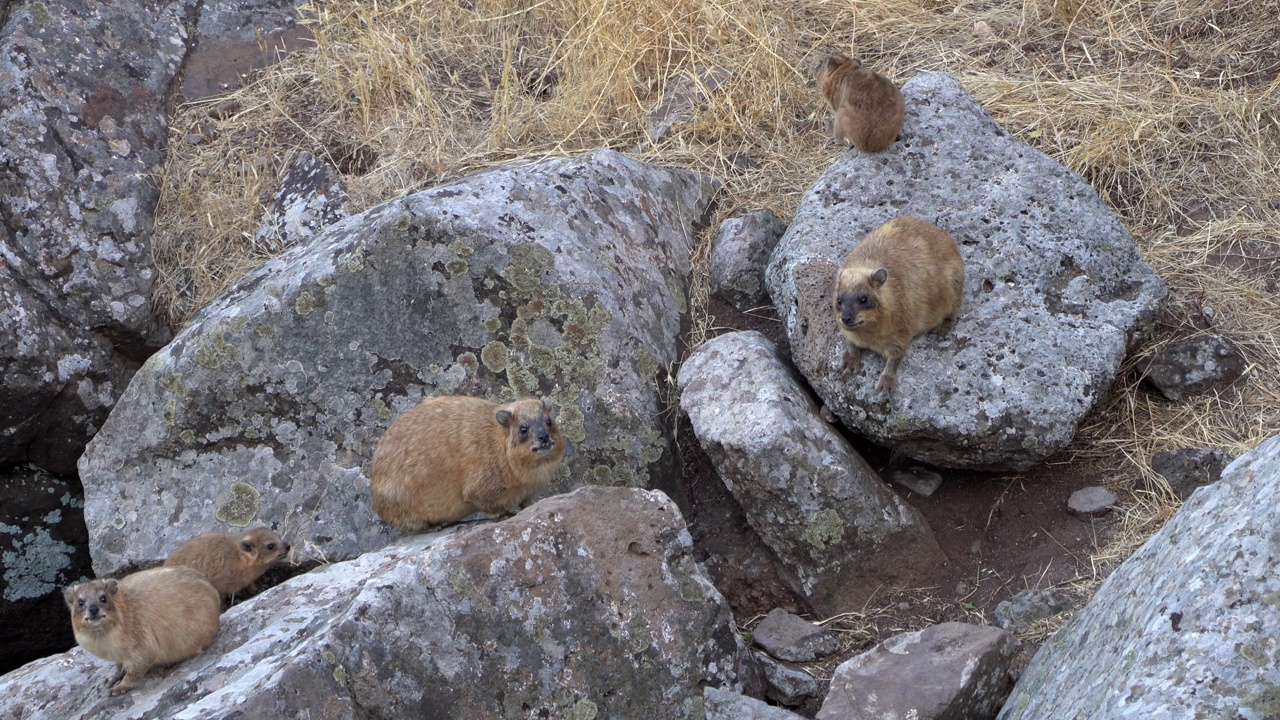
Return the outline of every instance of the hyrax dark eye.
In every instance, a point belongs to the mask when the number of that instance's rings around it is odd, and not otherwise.
[[[268,543],[267,546],[266,546],[268,550],[272,550],[272,551],[276,549],[276,544],[274,543]]]
[[[856,297],[856,301],[858,305],[864,307],[868,305],[869,301],[868,295],[861,294]]]
[[[85,604],[85,600],[82,598],[78,598],[77,601],[77,606],[82,608]]]
[[[103,604],[107,603],[107,596],[104,594],[99,597],[99,602]]]

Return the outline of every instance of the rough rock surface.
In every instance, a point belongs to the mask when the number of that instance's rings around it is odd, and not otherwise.
[[[743,311],[769,303],[764,274],[769,258],[787,228],[769,209],[759,209],[725,220],[721,225],[712,241],[710,261],[711,293]]]
[[[767,698],[787,707],[798,707],[807,700],[818,695],[818,685],[814,677],[802,669],[788,665],[763,654],[756,655],[765,684],[765,694]]]
[[[1099,486],[1090,486],[1072,492],[1067,502],[1067,510],[1081,519],[1085,519],[1102,516],[1109,512],[1117,502],[1117,497],[1115,493],[1107,488]]]
[[[312,37],[306,27],[299,24],[297,7],[306,0],[203,0],[195,34],[196,42],[186,65],[181,91],[184,98],[189,101],[220,94],[240,87],[247,72],[273,64],[281,52],[297,47],[303,38]]]
[[[998,628],[949,622],[891,638],[873,649],[849,660],[837,667],[831,683],[831,688],[817,716],[817,720],[847,720],[851,718],[875,718],[879,720],[977,720],[994,717],[1009,690],[1009,666],[1018,644],[1011,634]],[[1042,717],[1072,717],[1047,715]]]
[[[670,478],[674,458],[653,379],[678,357],[694,222],[700,219],[717,185],[704,176],[645,165],[608,150],[581,157],[505,166],[371,209],[260,266],[193,319],[181,334],[144,364],[80,462],[95,568],[102,574],[129,563],[162,558],[196,528],[225,530],[261,521],[306,542],[306,550],[334,562],[385,545],[393,534],[375,516],[368,497],[368,467],[377,442],[390,422],[425,396],[440,394],[483,395],[497,400],[550,395],[568,448],[554,491],[581,484],[656,486]]]
[[[839,642],[833,632],[779,608],[774,608],[752,631],[752,640],[776,659],[792,662],[809,662],[832,654],[839,649]]]
[[[723,480],[741,506],[753,530],[777,556],[779,573],[794,591],[809,602],[820,616],[858,609],[879,587],[910,584],[920,569],[944,560],[923,517],[886,487],[843,437],[819,418],[817,405],[787,368],[768,339],[756,332],[733,332],[708,341],[687,357],[678,375],[682,409],[689,417],[693,431]]]
[[[1230,465],[1220,481],[1195,492],[1167,524],[1107,578],[1087,606],[1040,648],[1014,689],[1000,716],[1002,720],[1053,718],[1233,718],[1259,720],[1280,716],[1280,652],[1274,628],[1280,627],[1280,534],[1280,436],[1271,438]]]
[[[0,38],[0,110],[0,271],[0,373],[6,379],[0,390],[0,466],[29,460],[57,473],[73,472],[76,457],[122,391],[133,366],[165,339],[151,327],[149,300],[155,273],[150,254],[153,211],[158,196],[151,173],[161,160],[167,131],[164,115],[166,94],[188,46],[188,31],[194,22],[198,0],[180,0],[158,6],[90,0],[50,0],[9,4]]]
[[[1082,178],[1001,130],[952,75],[922,72],[905,84],[906,115],[899,141],[880,154],[850,152],[828,169],[804,197],[765,274],[769,290],[790,339],[794,363],[825,403],[847,426],[909,456],[943,467],[1026,469],[1070,442],[1081,419],[1106,393],[1128,349],[1156,316],[1167,290],[1143,259],[1123,225]],[[862,373],[856,377],[841,370],[845,344],[831,309],[833,280],[840,263],[861,237],[892,217],[910,214],[937,224],[956,238],[966,267],[966,285],[959,319],[953,328],[928,333],[912,342],[899,371],[899,388],[890,398],[873,390],[885,360],[866,352]]]
[[[1049,588],[1028,590],[1019,593],[997,604],[993,614],[996,625],[1015,634],[1027,629],[1035,623],[1070,609],[1073,605],[1073,596],[1060,589]]]
[[[63,651],[75,644],[61,595],[62,588],[90,575],[88,539],[83,519],[83,504],[76,496],[78,489],[69,482],[30,468],[11,468],[0,472],[0,599],[0,675],[29,661]]]
[[[1196,488],[1216,482],[1220,477],[1222,472],[1234,458],[1231,454],[1224,450],[1216,448],[1186,448],[1177,450],[1157,452],[1152,458],[1150,466],[1153,471],[1163,477],[1180,500],[1185,500]]]
[[[752,655],[741,643],[726,602],[695,565],[687,530],[674,503],[660,492],[615,488],[585,488],[548,499],[504,522],[410,538],[389,547],[297,577],[227,611],[211,650],[170,670],[153,670],[136,690],[109,700],[101,687],[111,666],[79,649],[31,664],[0,680],[7,716],[14,718],[359,718],[380,717],[485,718],[528,717],[591,718],[702,718],[704,685],[760,694]]]
[[[1245,370],[1247,362],[1238,347],[1228,339],[1215,335],[1208,335],[1189,338],[1169,346],[1158,353],[1143,366],[1144,378],[1158,389],[1161,394],[1173,401],[1181,400],[1184,394],[1199,394],[1228,385],[1236,380]]]
[[[772,706],[760,700],[745,696],[740,693],[719,688],[707,687],[704,691],[704,708],[707,720],[803,720],[801,716],[782,708]]]
[[[348,215],[347,205],[348,197],[342,186],[340,175],[324,161],[307,152],[301,152],[290,164],[255,236],[255,242],[273,254],[297,244],[308,241],[321,230]]]

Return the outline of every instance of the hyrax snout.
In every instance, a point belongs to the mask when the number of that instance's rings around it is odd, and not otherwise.
[[[518,512],[534,493],[546,486],[560,465],[565,448],[550,407],[544,400],[526,399],[503,405],[476,397],[450,396],[426,399],[397,419],[384,435],[375,452],[371,472],[371,492],[374,509],[385,522],[407,533],[450,523],[479,511],[495,516]]]
[[[904,215],[889,221],[866,235],[845,259],[834,283],[834,313],[846,340],[844,367],[858,373],[861,369],[861,350],[869,349],[885,357],[886,366],[875,387],[879,393],[891,393],[897,388],[897,369],[912,339],[958,316],[964,287],[964,270],[957,244],[950,234],[925,220]]]
[[[265,572],[288,556],[292,547],[269,528],[258,526],[241,535],[217,532],[204,533],[193,538],[170,554],[163,565],[190,567],[198,572],[223,596],[234,595],[253,583]]]
[[[819,87],[834,113],[833,128],[834,139],[845,142],[865,152],[877,152],[892,144],[900,131],[904,117],[905,101],[901,92],[893,82],[869,69],[863,67],[860,60],[838,52],[831,55],[820,69],[818,80]]]

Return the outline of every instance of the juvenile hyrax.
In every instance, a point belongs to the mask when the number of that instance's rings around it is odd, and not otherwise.
[[[119,580],[100,579],[65,588],[64,597],[70,609],[74,635],[79,644],[93,654],[117,664],[116,673],[107,683],[111,695],[123,693],[133,688],[151,667],[176,663],[199,654],[211,644],[218,630],[221,600],[216,590],[195,571],[181,567],[162,567],[139,572]]]
[[[242,536],[218,532],[204,533],[190,540],[173,552],[164,563],[165,567],[186,566],[198,571],[221,595],[232,595],[247,587],[272,566],[285,558],[290,550],[289,544],[282,541],[276,533],[262,526],[250,530]]]
[[[889,393],[897,388],[897,368],[913,338],[949,320],[955,320],[960,307],[964,284],[964,268],[956,243],[949,233],[922,219],[904,215],[891,220],[865,236],[846,258],[836,278],[834,296],[834,312],[847,341],[844,367],[860,373],[862,348],[870,349],[886,358],[886,366],[875,387],[879,393]]]
[[[547,484],[559,466],[563,453],[562,438],[544,401],[528,399],[502,405],[477,397],[452,396],[428,398],[404,414],[387,430],[374,454],[371,475],[371,492],[374,508],[384,521],[401,530],[410,532],[456,521],[479,510],[493,516],[517,512],[532,495]]]
[[[894,83],[873,71],[863,68],[860,61],[842,53],[835,53],[829,57],[819,73],[819,86],[834,112],[833,135],[836,140],[842,140],[864,152],[879,152],[894,142],[900,130],[904,115],[904,97]]]

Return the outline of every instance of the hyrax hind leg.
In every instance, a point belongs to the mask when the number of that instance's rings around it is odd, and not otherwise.
[[[135,665],[131,666],[126,666],[122,679],[109,689],[109,695],[118,695],[133,689],[142,679],[150,668],[150,665]]]

